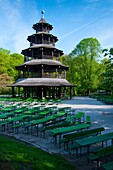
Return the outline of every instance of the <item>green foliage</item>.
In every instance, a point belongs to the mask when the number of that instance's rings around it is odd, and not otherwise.
[[[10,54],[10,51],[2,48],[0,48],[0,94],[5,94],[10,92],[11,90],[12,89],[6,86],[11,83],[17,78],[18,74],[19,73],[15,70],[15,66],[22,64],[24,60],[23,56],[19,54],[13,53],[15,54]]]
[[[91,61],[98,58],[99,56],[100,58],[100,54],[102,50],[101,51],[101,46],[99,42],[96,38],[84,38],[76,47],[71,53],[72,56],[84,56],[85,60],[90,59]]]
[[[75,167],[72,167],[63,157],[51,154],[48,153],[40,149],[28,145],[10,138],[2,136],[0,136],[0,162],[6,162],[10,163],[11,167],[16,170],[21,169],[44,170],[44,169],[49,170],[75,170]]]
[[[0,74],[0,94],[7,94],[11,93],[11,88],[7,87],[7,85],[12,83],[13,77],[9,76],[7,75],[9,74]]]
[[[0,74],[4,74],[5,73],[14,78],[15,80],[17,77],[17,71],[15,70],[15,66],[22,64],[24,60],[23,56],[19,54],[13,53],[15,54],[10,54],[10,51],[2,48],[0,48]]]
[[[110,48],[110,50],[106,49],[103,50],[104,56],[106,57],[105,60],[104,64],[106,68],[106,69],[102,76],[103,76],[103,78],[102,85],[105,90],[109,92],[112,92],[113,94],[113,48]]]
[[[69,65],[70,68],[69,69],[67,73],[67,80],[68,80],[73,84],[77,86],[78,87],[74,88],[74,95],[77,94],[86,94],[97,89],[100,83],[100,75],[101,75],[103,71],[101,65],[98,61],[100,59],[101,49],[100,43],[99,43],[97,39],[93,38],[86,38],[88,39],[83,39],[76,47],[68,56],[63,56],[61,59],[61,60],[65,65]]]

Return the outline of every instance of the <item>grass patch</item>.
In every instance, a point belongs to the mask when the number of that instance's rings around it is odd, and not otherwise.
[[[53,154],[50,154],[42,150],[32,146],[16,140],[13,138],[1,135],[0,136],[0,170],[75,170],[75,167],[74,167],[66,160],[61,156]]]

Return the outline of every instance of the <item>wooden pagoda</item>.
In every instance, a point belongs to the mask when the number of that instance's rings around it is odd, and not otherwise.
[[[21,51],[24,56],[24,63],[18,66],[15,67],[18,71],[18,79],[15,83],[10,85],[12,88],[12,97],[16,96],[14,87],[18,88],[18,92],[16,92],[19,97],[20,93],[20,89],[23,88],[23,94],[25,99],[29,97],[48,98],[53,98],[51,99],[59,98],[63,98],[66,96],[67,90],[68,88],[68,92],[70,89],[70,100],[72,97],[72,89],[73,85],[69,83],[66,79],[66,71],[68,70],[68,66],[65,66],[59,61],[61,56],[63,55],[63,51],[56,48],[55,49],[55,44],[58,40],[56,36],[55,36],[49,33],[53,28],[44,18],[44,11],[42,11],[42,16],[41,20],[37,23],[33,25],[33,29],[36,30],[36,33],[29,36],[28,37],[27,39],[30,43],[30,47]]]

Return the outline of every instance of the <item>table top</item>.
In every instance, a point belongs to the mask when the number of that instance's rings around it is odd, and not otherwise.
[[[79,130],[91,127],[91,125],[87,124],[77,124],[79,125],[75,125],[67,127],[60,128],[51,130],[50,132],[54,134],[55,135],[60,135],[61,134],[70,132]]]
[[[84,113],[83,112],[79,112],[73,116],[75,117],[73,118],[80,118],[84,116]]]
[[[36,124],[46,123],[47,121],[54,120],[56,118],[53,116],[49,116],[41,119],[35,120],[34,120],[30,122],[32,125],[38,125]]]
[[[29,117],[27,115],[23,115],[21,116],[20,116],[12,118],[7,119],[8,123],[10,122],[14,122],[24,119],[25,117]]]
[[[6,117],[14,114],[16,114],[14,112],[8,112],[10,113],[0,114],[0,119],[8,118]]]
[[[36,110],[34,109],[30,109],[30,110],[23,112],[26,114],[32,114],[36,112]]]
[[[77,140],[75,141],[81,146],[85,146],[97,143],[104,141],[106,141],[112,139],[113,139],[113,132],[109,132],[111,133],[108,133],[97,136],[90,137]]]
[[[57,114],[53,114],[54,117],[60,117],[66,115],[66,112],[57,112]]]
[[[108,170],[112,170],[113,168],[113,161],[111,162],[109,162],[102,165],[102,167]]]
[[[0,111],[2,112],[6,112],[14,110],[14,107],[6,107],[8,108],[4,108]]]
[[[45,111],[41,111],[37,114],[42,115],[46,115],[50,113],[50,110],[43,110]]]
[[[20,113],[24,111],[23,109],[18,109],[14,111],[16,113]]]

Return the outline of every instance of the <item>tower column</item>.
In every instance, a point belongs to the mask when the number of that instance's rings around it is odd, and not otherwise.
[[[64,70],[64,77],[66,80],[66,70]]]
[[[41,99],[43,99],[43,94],[44,96],[43,91],[43,86],[41,89],[42,93],[41,91]]]
[[[43,77],[43,64],[41,69],[42,69],[41,75],[42,73],[42,79]]]
[[[72,87],[70,87],[70,99],[72,99]]]
[[[42,59],[44,54],[43,51],[43,47],[41,50],[42,50],[41,54],[42,52]]]
[[[15,97],[14,91],[14,87],[12,87],[12,97]]]
[[[26,99],[26,87],[22,87],[24,88],[24,99]]]

